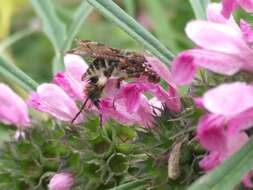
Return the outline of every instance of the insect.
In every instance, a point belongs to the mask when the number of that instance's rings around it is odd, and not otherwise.
[[[120,87],[120,82],[124,80],[136,78],[143,76],[147,78],[149,82],[156,83],[160,82],[160,77],[151,67],[147,62],[143,54],[136,52],[132,51],[128,51],[121,49],[116,49],[100,43],[87,40],[78,40],[78,47],[66,52],[91,58],[92,62],[86,72],[83,74],[82,79],[84,81],[89,81],[84,91],[86,92],[87,98],[80,109],[80,110],[73,119],[72,124],[78,116],[82,111],[84,109],[87,102],[89,99],[99,109],[99,100],[102,94],[104,88],[109,78],[114,77],[118,79],[118,87]]]

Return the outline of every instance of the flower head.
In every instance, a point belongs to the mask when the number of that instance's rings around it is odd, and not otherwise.
[[[73,186],[74,182],[74,178],[72,173],[64,172],[60,172],[62,173],[58,173],[53,176],[50,181],[48,185],[48,186],[50,190],[71,190],[69,189]]]
[[[232,17],[229,21],[220,14],[221,6],[212,3],[208,8],[208,21],[192,21],[186,25],[186,33],[191,40],[195,42],[198,48],[193,49],[182,52],[174,59],[173,63],[172,74],[173,78],[177,84],[186,84],[191,82],[195,74],[198,67],[202,67],[217,73],[227,75],[232,75],[241,70],[253,71],[253,64],[251,61],[253,58],[253,52],[249,40],[252,40],[253,34],[245,21],[243,21],[240,28],[236,24]]]
[[[14,92],[6,85],[2,83],[0,83],[0,121],[7,124],[13,124],[20,128],[22,128],[28,126],[30,121],[28,114],[28,109],[26,103]]]
[[[219,86],[206,92],[202,98],[198,98],[198,103],[208,111],[208,113],[202,117],[199,121],[197,129],[197,138],[201,144],[209,153],[209,155],[205,156],[203,160],[200,161],[200,165],[203,169],[208,170],[212,169],[221,163],[228,158],[243,146],[249,139],[247,135],[244,130],[252,126],[253,120],[253,86],[247,84],[242,82],[234,82],[236,83],[224,84]]]

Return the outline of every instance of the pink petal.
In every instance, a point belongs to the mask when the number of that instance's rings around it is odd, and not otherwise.
[[[227,133],[225,130],[225,123],[224,118],[218,115],[208,114],[210,115],[206,115],[201,118],[198,124],[197,131],[197,137],[202,146],[206,149],[210,151],[215,151],[222,152],[226,151],[227,141]]]
[[[225,16],[221,14],[222,10],[222,5],[219,3],[210,3],[209,5],[208,3],[207,10],[207,15],[208,21],[214,22],[217,23],[226,24],[230,25],[238,30],[240,30],[240,29],[234,19],[231,15],[229,19],[224,17]]]
[[[140,83],[130,83],[132,84],[127,84],[123,87],[121,89],[115,98],[115,100],[119,99],[123,99],[127,110],[130,113],[136,112],[140,105],[140,98],[141,94],[145,89],[142,88],[142,86],[138,85]]]
[[[247,11],[249,12],[253,12],[253,0],[237,0],[237,3],[243,8]]]
[[[173,60],[172,65],[172,77],[174,82],[179,85],[190,84],[193,79],[196,72],[197,68],[193,63],[193,58],[190,54],[186,53],[181,53]]]
[[[230,119],[229,118],[228,124],[227,124],[230,131],[232,132],[236,132],[243,131],[247,129],[252,127],[253,123],[253,108],[251,108],[235,116]]]
[[[242,181],[243,185],[248,188],[253,188],[252,175],[253,177],[253,172],[251,169],[251,171],[247,173],[244,177]]]
[[[226,54],[213,51],[211,51],[200,49],[193,49],[184,52],[185,56],[189,56],[193,57],[193,61],[192,63],[197,66],[205,68],[217,73],[222,74],[228,75],[232,75],[238,72],[243,66],[243,64],[245,64],[244,60],[243,60],[237,56],[231,55]]]
[[[239,55],[243,53],[243,55],[247,54],[251,54],[251,51],[245,42],[244,43],[243,37],[240,31],[236,28],[226,24],[215,23],[206,21],[192,21],[187,24],[187,25],[185,30],[189,38],[193,41],[199,46],[206,49],[206,50],[217,51],[223,53],[225,53]]]
[[[0,121],[1,121],[7,124],[13,124],[20,128],[23,127],[28,126],[30,121],[28,114],[28,109],[26,103],[14,92],[6,85],[2,83],[0,83]]]
[[[112,118],[118,122],[122,124],[129,125],[137,124],[140,119],[140,117],[135,113],[131,114],[126,110],[126,106],[120,101],[113,103],[113,101],[109,99],[102,99],[100,103],[100,109],[99,111],[101,112],[103,119],[103,123],[107,121],[110,118]]]
[[[203,98],[201,97],[193,97],[193,99],[194,103],[197,108],[204,108]]]
[[[48,185],[49,189],[50,190],[70,190],[71,188],[74,184],[74,179],[73,174],[66,172],[60,172],[62,173],[55,174],[51,179]]]
[[[72,98],[78,100],[83,100],[85,99],[85,95],[83,91],[84,85],[85,87],[85,82],[82,82],[77,80],[70,75],[66,73],[62,72],[58,72],[54,77],[53,82],[59,86]]]
[[[252,43],[253,41],[253,32],[249,23],[242,19],[240,21],[240,26],[243,36],[246,42],[247,41],[248,43]]]
[[[85,62],[80,56],[71,54],[67,54],[66,56],[65,54],[64,61],[66,73],[73,77],[75,79],[79,81],[81,81],[81,78],[84,73],[85,73],[88,68],[88,66]]]
[[[229,18],[232,12],[236,9],[237,5],[237,1],[236,3],[237,0],[223,0],[222,3],[223,7],[222,14],[225,16],[223,17]]]
[[[212,169],[219,165],[221,163],[220,158],[220,153],[216,152],[218,151],[213,151],[213,152],[203,158],[199,163],[200,167],[207,171]]]
[[[167,83],[171,83],[172,81],[171,74],[167,66],[158,59],[159,58],[153,57],[145,57],[147,61],[148,64],[151,65],[152,69],[153,70],[160,75],[162,79],[166,81]]]
[[[52,84],[48,84],[44,83],[37,88],[37,93],[32,93],[28,101],[29,105],[40,111],[45,112],[46,112],[61,120],[66,121],[71,121],[79,110],[75,103],[61,88],[56,85]],[[79,124],[82,120],[82,115],[80,115],[76,121]]]
[[[215,88],[210,90],[204,94],[203,99],[204,105],[207,110],[213,113],[220,114],[226,116],[234,116],[238,114],[247,110],[248,109],[253,107],[253,87],[242,82],[233,82],[235,83],[225,84],[221,85]]]

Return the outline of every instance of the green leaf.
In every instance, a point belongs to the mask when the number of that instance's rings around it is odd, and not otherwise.
[[[117,25],[131,36],[141,44],[145,46],[149,51],[160,59],[160,60],[169,65],[170,62],[174,56],[174,54],[170,51],[158,40],[149,32],[139,24],[130,16],[126,13],[116,4],[111,0],[87,0],[88,2],[96,8],[106,17]]]
[[[131,190],[129,189],[134,190],[138,188],[139,190],[141,186],[142,187],[144,188],[142,189],[146,189],[145,186],[146,188],[146,183],[147,179],[140,179],[142,180],[137,180],[123,184],[113,188],[107,190]]]
[[[64,23],[60,20],[56,14],[55,10],[51,1],[49,0],[31,0],[31,2],[35,11],[42,21],[43,25],[43,29],[45,33],[52,43],[54,47],[56,52],[58,52],[60,49],[63,43],[63,41],[65,37],[65,27]]]
[[[190,3],[194,12],[196,18],[199,19],[204,19],[202,20],[206,19],[206,8],[208,4],[209,2],[210,4],[210,0],[189,0]]]
[[[16,82],[24,89],[29,92],[31,91],[35,91],[38,85],[34,80],[27,75],[21,70],[12,63],[11,62],[7,60],[2,57],[0,57],[0,74],[1,74],[7,78]]]
[[[243,177],[253,166],[253,139],[251,138],[241,149],[230,158],[223,163],[223,164],[216,169],[202,177],[198,180],[192,185],[187,189],[190,190],[225,190],[232,189],[240,182]]]
[[[87,1],[83,1],[82,3],[76,11],[73,18],[72,23],[68,29],[67,32],[66,36],[67,36],[62,48],[63,50],[67,50],[69,49],[74,38],[80,29],[85,20],[91,12],[92,11],[92,7],[90,5]]]
[[[176,39],[175,35],[175,32],[170,24],[164,8],[161,0],[155,0],[157,1],[151,0],[144,0],[144,2],[145,6],[150,14],[151,18],[153,22],[154,27],[154,31],[158,38],[166,44],[171,50],[176,51],[178,50],[175,39]]]

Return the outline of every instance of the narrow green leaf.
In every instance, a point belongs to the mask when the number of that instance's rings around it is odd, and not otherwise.
[[[143,187],[145,189],[147,179],[140,179],[142,180],[138,180],[126,183],[113,188],[107,190],[131,190],[129,189],[134,190],[137,188],[140,189],[138,188]]]
[[[31,2],[35,11],[42,21],[43,25],[43,29],[45,33],[52,43],[54,47],[56,52],[58,52],[60,49],[63,43],[63,41],[65,37],[65,26],[61,20],[57,17],[55,10],[51,1],[49,0],[31,0]]]
[[[174,34],[175,34],[175,31],[173,31],[173,27],[170,24],[168,18],[165,13],[165,10],[163,9],[163,5],[161,0],[155,0],[157,1],[151,0],[144,0],[145,7],[146,7],[150,15],[153,22],[154,27],[154,31],[158,38],[166,44],[171,50],[176,51],[177,51],[178,48],[175,41],[176,38]]]
[[[210,0],[189,0],[190,3],[194,12],[196,18],[199,19],[204,19],[202,20],[206,19],[206,8],[208,3],[210,3]]]
[[[68,29],[67,31],[66,38],[66,39],[63,45],[63,50],[68,50],[70,47],[73,40],[80,29],[85,20],[91,12],[92,11],[92,7],[90,5],[87,1],[83,1],[82,3],[76,11],[73,18],[72,23]]]
[[[34,80],[27,75],[21,70],[12,63],[11,62],[7,60],[2,57],[0,57],[0,73],[7,78],[16,82],[24,89],[29,92],[31,91],[35,91],[38,85]]]
[[[28,36],[32,34],[35,30],[34,28],[29,28],[19,31],[5,39],[1,41],[0,46],[0,54],[1,54],[10,46],[21,39]]]
[[[147,48],[152,53],[160,59],[160,60],[169,65],[170,62],[174,56],[175,55],[171,52],[158,40],[149,32],[139,24],[130,16],[126,13],[116,4],[111,0],[87,0],[89,3],[99,10],[102,14],[121,28],[136,40]]]
[[[198,180],[192,185],[187,189],[190,190],[228,190],[233,189],[241,180],[246,173],[253,167],[253,139],[251,138],[240,150],[229,159],[224,162],[223,164],[213,171],[205,175]]]

